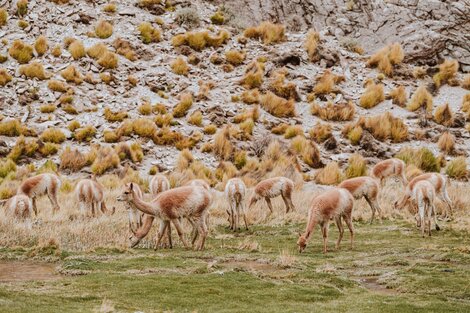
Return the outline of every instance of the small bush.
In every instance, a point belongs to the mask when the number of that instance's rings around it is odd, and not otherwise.
[[[295,104],[294,99],[287,100],[281,97],[276,96],[274,93],[268,91],[268,92],[260,97],[260,103],[263,108],[268,112],[273,115],[277,117],[292,117],[296,115]]]
[[[180,118],[185,116],[187,112],[191,107],[193,103],[193,98],[191,94],[189,93],[184,93],[180,95],[180,102],[174,107],[173,112],[173,116],[176,118]]]
[[[189,71],[189,67],[185,60],[181,57],[177,57],[171,64],[171,68],[174,73],[178,75],[182,75],[187,76]]]
[[[68,91],[70,87],[65,83],[61,81],[52,79],[48,81],[48,88],[53,91],[58,92],[64,93]]]
[[[69,104],[64,105],[66,106],[62,106],[63,111],[69,114],[76,115],[79,113],[76,108],[73,105]]]
[[[348,121],[353,119],[355,112],[355,107],[352,102],[336,104],[336,105],[329,101],[326,106],[321,106],[315,102],[311,106],[311,114],[318,116],[322,119],[328,121]]]
[[[17,15],[20,16],[25,16],[27,14],[28,8],[28,0],[18,0],[17,3]]]
[[[304,45],[305,48],[307,52],[308,57],[311,62],[317,62],[320,58],[319,54],[318,49],[320,38],[320,34],[313,29],[312,29],[308,31]]]
[[[273,92],[278,96],[288,99],[300,100],[300,97],[297,91],[297,88],[294,82],[285,82],[287,73],[288,75],[287,69],[283,68],[282,69],[274,71],[270,78],[270,82],[269,89]]]
[[[280,135],[284,134],[289,126],[288,124],[282,123],[272,128],[271,131],[273,134]]]
[[[105,130],[103,134],[103,135],[105,142],[110,143],[114,143],[118,142],[120,138],[119,137],[116,132],[109,130]]]
[[[461,87],[465,89],[470,90],[470,74],[468,74],[464,76],[464,78],[461,83]]]
[[[95,27],[95,32],[96,36],[102,39],[105,39],[110,37],[113,33],[113,28],[112,24],[104,20],[100,20],[96,26]]]
[[[241,99],[244,103],[249,104],[259,103],[260,93],[258,89],[250,89],[252,90],[247,90],[242,93],[241,95]]]
[[[59,45],[55,45],[51,52],[51,54],[55,57],[60,57],[62,54],[61,46]]]
[[[303,129],[301,125],[292,125],[287,128],[284,133],[284,138],[289,139],[301,135],[299,136],[304,136]]]
[[[115,13],[117,9],[117,7],[115,3],[112,2],[107,4],[103,7],[103,11],[107,13]]]
[[[210,135],[215,134],[217,130],[217,126],[213,124],[209,124],[204,127],[204,133]]]
[[[118,64],[118,57],[115,53],[107,51],[103,55],[98,61],[98,64],[104,68],[107,69],[113,69],[117,68]]]
[[[461,156],[454,159],[449,162],[446,168],[446,173],[450,178],[459,179],[466,179],[468,175],[467,162],[465,157]]]
[[[8,51],[10,56],[15,59],[21,64],[25,64],[29,62],[32,58],[34,54],[33,53],[33,46],[29,45],[18,39],[13,42]]]
[[[7,23],[8,18],[8,14],[6,10],[4,8],[0,8],[0,27],[6,25]]]
[[[384,95],[383,86],[382,84],[376,84],[372,83],[367,86],[367,87],[364,93],[360,98],[360,99],[359,103],[361,107],[368,109],[374,107],[385,99]]]
[[[200,18],[198,13],[196,9],[191,7],[187,8],[184,8],[180,9],[176,12],[176,16],[175,21],[180,25],[186,25],[192,27],[190,28],[194,28],[200,25]]]
[[[77,129],[81,127],[80,122],[77,120],[73,120],[68,124],[67,128],[72,132],[73,132]]]
[[[247,28],[244,32],[244,36],[248,38],[258,38],[263,40],[264,44],[270,44],[277,43],[281,42],[285,40],[285,26],[281,24],[274,24],[268,21],[264,21],[259,26]]]
[[[316,173],[314,178],[316,183],[324,185],[336,185],[340,183],[343,179],[343,174],[338,164],[339,163],[332,161],[334,162],[329,162],[325,167],[321,169]]]
[[[91,126],[86,126],[75,130],[75,131],[73,135],[76,140],[80,142],[84,142],[84,141],[88,142],[91,141],[96,134],[96,130],[95,127]]]
[[[73,149],[69,146],[67,146],[63,151],[60,156],[60,169],[63,170],[67,169],[72,171],[73,172],[77,172],[79,171],[88,164],[88,161],[85,155],[81,153],[78,149]]]
[[[11,81],[12,81],[12,76],[8,73],[6,69],[0,68],[0,86],[5,86],[7,84]]]
[[[45,71],[43,65],[36,61],[30,64],[20,66],[19,71],[20,75],[24,75],[28,78],[36,78],[40,80],[44,80],[49,78],[50,74]]]
[[[71,82],[77,84],[81,84],[83,81],[83,76],[74,65],[69,65],[67,68],[61,71],[61,75],[66,81],[67,82]]]
[[[116,52],[131,61],[134,61],[138,59],[138,56],[133,47],[131,43],[127,40],[125,40],[121,38],[117,38],[113,43],[113,45],[116,50]]]
[[[144,22],[139,25],[138,29],[140,33],[143,43],[147,44],[161,41],[161,33],[157,28],[153,28],[151,24],[147,22]]]
[[[37,53],[40,56],[44,55],[47,52],[48,46],[47,38],[45,36],[41,35],[36,39],[35,44],[34,46]]]
[[[172,125],[173,121],[173,115],[171,114],[160,114],[155,117],[155,124],[160,127],[163,127]]]
[[[453,152],[455,148],[455,136],[448,132],[444,132],[439,138],[438,142],[438,146],[441,151],[447,154],[449,154]]]
[[[403,61],[404,57],[404,53],[402,48],[399,43],[394,43],[383,48],[376,53],[370,57],[367,63],[367,66],[372,67],[376,67],[382,72],[388,76],[391,76],[393,73],[393,66],[399,64]]]
[[[392,103],[401,107],[404,107],[406,103],[407,99],[407,95],[406,90],[404,86],[401,85],[391,91],[390,92],[387,98],[392,99]]]
[[[235,50],[230,50],[225,52],[225,57],[227,62],[235,66],[237,66],[243,63],[246,57],[246,53]]]
[[[17,120],[9,120],[5,121],[1,121],[0,124],[0,135],[5,136],[11,137],[15,137],[21,135],[23,131],[23,127],[19,121]]]
[[[225,18],[222,12],[218,11],[213,15],[211,17],[211,22],[216,25],[220,25],[224,24],[225,20]]]
[[[440,106],[438,106],[434,114],[434,120],[439,124],[449,127],[453,125],[454,121],[453,117],[453,113],[448,103],[447,103]]]
[[[10,175],[10,173],[15,173],[17,168],[15,162],[10,159],[5,159],[7,160],[0,160],[0,178],[4,178]]]
[[[28,22],[24,20],[19,20],[17,24],[19,28],[20,27],[22,29],[24,29],[28,27],[29,26],[29,22]]]
[[[440,172],[440,163],[434,155],[429,149],[424,147],[418,149],[414,149],[410,147],[403,147],[395,157],[400,159],[404,161],[407,165],[411,164],[422,170],[426,172]]]
[[[107,46],[103,43],[98,43],[94,45],[86,50],[86,51],[88,55],[89,56],[95,59],[98,59],[102,57],[108,50]]]
[[[120,164],[120,159],[115,150],[110,147],[100,147],[97,154],[95,159],[91,166],[91,172],[97,175],[101,175],[110,169],[115,168]]]
[[[362,137],[363,131],[362,127],[360,126],[355,126],[348,132],[347,136],[348,138],[351,142],[351,144],[355,145],[359,144],[360,141]]]
[[[319,95],[328,94],[332,92],[336,92],[338,91],[335,87],[335,85],[345,80],[345,78],[346,77],[333,74],[330,70],[326,70],[322,75],[317,77],[316,80],[317,82],[315,86],[311,92],[315,95]]]
[[[119,144],[115,147],[116,154],[117,153],[121,160],[128,159],[135,163],[141,162],[143,159],[144,155],[141,146],[136,142],[135,142],[130,145],[124,142]]]
[[[128,81],[130,85],[135,86],[133,87],[137,86],[138,82],[139,82],[138,78],[132,75],[129,75],[128,77]]]
[[[423,67],[414,67],[413,72],[413,77],[417,79],[421,79],[425,77],[427,73],[425,68]]]
[[[152,112],[152,105],[148,102],[145,101],[145,102],[138,107],[138,110],[140,114],[145,115],[150,115]]]
[[[68,46],[68,50],[74,60],[77,60],[87,55],[82,41],[80,40],[75,40]]]
[[[367,175],[367,168],[365,159],[359,154],[352,154],[349,159],[348,161],[348,165],[345,172],[347,178],[352,178],[356,177],[365,176]]]
[[[467,119],[470,119],[470,93],[468,94],[466,94],[463,98],[461,107],[462,111],[467,114],[465,114]]]
[[[230,128],[226,125],[225,127],[221,129],[215,134],[213,143],[212,147],[215,155],[222,160],[227,160],[232,156],[233,150],[233,146],[231,142]]]
[[[48,129],[44,130],[40,137],[41,140],[45,142],[49,142],[59,144],[65,141],[66,139],[65,135],[64,134],[60,129],[52,128],[46,128]]]
[[[312,138],[316,143],[321,143],[328,139],[332,136],[332,128],[330,124],[329,123],[325,123],[317,122],[317,123],[309,132],[311,140]]]
[[[43,113],[51,113],[55,111],[56,109],[56,105],[52,104],[48,104],[40,106],[40,112]]]
[[[433,78],[434,83],[437,88],[455,78],[457,72],[459,67],[459,64],[457,60],[446,60],[441,64],[439,66],[439,72],[434,75]]]
[[[201,111],[197,110],[192,113],[188,119],[188,123],[193,124],[191,125],[201,126],[202,124],[202,119],[203,119]]]
[[[320,152],[318,148],[314,142],[307,140],[303,135],[299,135],[292,139],[291,144],[291,148],[298,154],[299,154],[304,162],[311,167],[316,168],[322,165],[320,157]]]
[[[424,85],[418,87],[414,94],[412,96],[410,101],[407,106],[408,111],[415,111],[421,108],[422,108],[427,112],[431,112],[433,108],[433,98]]]

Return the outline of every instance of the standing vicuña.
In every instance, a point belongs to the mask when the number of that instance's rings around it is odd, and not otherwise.
[[[17,218],[22,219],[31,219],[32,215],[33,208],[31,199],[27,196],[23,194],[18,194],[8,199],[4,205],[7,214],[11,214]]]
[[[372,215],[370,223],[372,223],[376,212],[377,212],[380,220],[381,216],[381,211],[377,200],[379,191],[379,186],[376,180],[367,176],[359,177],[348,179],[339,184],[338,187],[347,189],[353,196],[356,199],[360,199],[363,197],[365,198],[372,210]]]
[[[438,230],[437,220],[434,207],[435,192],[434,187],[428,180],[423,180],[416,183],[413,190],[413,198],[418,208],[418,214],[419,224],[421,228],[421,232],[423,237],[425,236],[425,227],[427,227],[429,236],[431,236],[431,221],[433,214],[436,227]],[[427,216],[427,221],[425,220]]]
[[[144,214],[143,214],[134,206],[130,203],[126,202],[125,207],[128,212],[129,226],[129,230],[133,235],[137,232],[139,228],[141,228],[143,224],[142,219]],[[143,194],[138,184],[134,184],[134,190],[137,196],[142,199],[143,198]]]
[[[201,187],[190,186],[175,188],[161,193],[150,203],[142,200],[135,193],[132,182],[125,189],[122,195],[118,197],[117,201],[125,201],[133,204],[138,209],[144,213],[157,217],[161,220],[159,230],[157,236],[156,247],[158,247],[161,239],[170,222],[173,223],[184,246],[187,247],[188,245],[185,239],[180,223],[180,218],[185,217],[191,220],[197,229],[193,242],[196,240],[198,235],[200,235],[200,242],[196,249],[202,250],[208,233],[206,222],[207,210],[211,202],[211,196],[209,191]]]
[[[230,227],[233,231],[239,229],[240,219],[240,215],[243,215],[243,217],[246,229],[248,230],[245,208],[245,203],[246,187],[244,183],[241,179],[237,178],[233,178],[228,180],[225,188],[225,194],[227,198],[229,205],[229,212],[228,210],[229,217]]]
[[[316,225],[320,225],[323,237],[323,252],[327,253],[327,245],[329,224],[330,220],[334,218],[339,230],[339,237],[335,247],[338,249],[343,236],[344,231],[342,223],[342,218],[345,220],[351,234],[351,249],[353,248],[354,232],[352,221],[353,197],[349,191],[343,188],[334,188],[328,190],[314,198],[308,215],[307,227],[304,233],[300,235],[297,243],[299,247],[299,252],[302,252],[306,247],[308,241]]]
[[[394,176],[398,177],[402,182],[404,186],[408,183],[405,174],[405,164],[402,160],[395,158],[391,158],[377,163],[372,170],[372,176],[380,180],[381,186],[384,186],[385,179]]]
[[[265,199],[269,208],[271,213],[273,212],[272,205],[270,199],[281,195],[286,207],[286,212],[294,211],[294,206],[292,202],[292,195],[294,187],[294,183],[289,179],[285,177],[275,177],[264,180],[260,182],[255,186],[254,193],[251,198],[250,202],[249,207],[250,208],[258,201],[263,198]]]
[[[18,194],[22,194],[27,196],[32,199],[32,204],[36,217],[37,215],[36,197],[47,194],[53,206],[53,212],[60,210],[60,208],[57,199],[57,194],[61,184],[60,179],[56,175],[48,173],[44,173],[29,178],[24,181],[20,186],[18,190]]]
[[[452,205],[451,201],[447,192],[447,180],[445,176],[437,173],[424,173],[412,179],[408,184],[405,189],[405,193],[402,198],[394,203],[395,208],[401,209],[406,205],[413,195],[413,190],[416,184],[420,181],[426,180],[430,182],[433,186],[437,195],[445,202],[449,210],[451,215],[453,214],[452,209]],[[437,231],[439,229],[436,225]]]
[[[108,212],[104,199],[104,188],[99,182],[94,179],[82,179],[77,185],[75,189],[75,193],[80,206],[80,210],[83,216],[87,216],[87,209],[91,207],[91,216],[96,217],[95,208],[101,210],[104,215]],[[115,210],[114,206],[110,213],[110,214],[114,214]]]

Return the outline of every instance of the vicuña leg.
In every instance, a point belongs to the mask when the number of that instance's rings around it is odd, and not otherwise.
[[[269,197],[265,197],[265,199],[267,203],[269,210],[270,208],[270,212],[272,215],[273,211],[273,210],[270,198]]]
[[[339,232],[339,236],[336,245],[336,249],[338,250],[340,246],[341,241],[343,237],[344,232],[344,228],[342,222],[341,216],[337,216],[335,219],[335,224],[336,222]]]
[[[188,248],[188,244],[185,239],[184,237],[184,233],[181,226],[180,221],[178,219],[174,219],[173,221],[172,219],[173,224],[175,227],[177,231],[179,237],[183,244],[185,248]]]
[[[345,216],[343,216],[344,220],[345,220],[347,225],[350,232],[351,238],[351,249],[355,248],[354,247],[354,228],[352,222],[352,214],[350,213]]]

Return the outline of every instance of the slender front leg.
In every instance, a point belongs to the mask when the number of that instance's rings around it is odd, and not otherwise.
[[[177,231],[179,237],[183,244],[185,248],[188,248],[188,245],[184,237],[184,232],[183,234],[182,228],[178,219],[174,219],[173,221],[172,219],[173,224],[175,227]]]
[[[287,199],[285,195],[281,194],[281,196],[286,207],[286,212],[287,214],[290,210],[290,204],[289,204]]]
[[[154,249],[156,250],[159,249],[161,240],[164,234],[168,224],[169,224],[169,221],[160,220],[159,230],[157,232],[157,236]]]
[[[335,219],[335,221],[337,225],[339,232],[339,236],[336,245],[336,249],[339,250],[340,244],[343,237],[344,232],[344,228],[342,222],[341,216],[337,216]]]
[[[322,234],[323,238],[323,253],[327,254],[327,248],[328,236],[328,232],[329,222],[325,222],[325,223],[321,225]]]
[[[36,196],[32,197],[32,203],[34,212],[36,217],[37,217],[38,213],[36,202],[36,197],[34,197]]]
[[[343,216],[345,220],[347,225],[350,232],[351,238],[351,249],[355,248],[354,247],[354,228],[352,222],[352,215],[351,213],[347,214],[349,215]]]
[[[270,208],[270,212],[272,215],[273,211],[273,210],[271,202],[269,197],[265,197],[265,199],[267,203],[269,210]]]

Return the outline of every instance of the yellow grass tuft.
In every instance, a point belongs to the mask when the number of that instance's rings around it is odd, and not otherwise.
[[[18,120],[13,119],[11,120],[1,121],[0,124],[0,135],[5,136],[11,137],[15,137],[21,135],[23,132],[24,128]]]
[[[421,79],[425,77],[427,73],[425,68],[421,66],[417,67],[414,67],[413,70],[413,77],[417,79]]]
[[[339,90],[335,89],[335,85],[345,80],[345,77],[343,76],[333,74],[330,70],[326,70],[322,75],[317,77],[316,80],[317,82],[315,86],[312,91],[313,94],[316,95],[328,94],[332,92],[336,92]]]
[[[105,130],[103,133],[104,141],[108,143],[114,143],[118,142],[120,138],[119,138],[118,134],[114,131],[109,130]]]
[[[367,170],[366,161],[360,154],[356,154],[356,153],[351,155],[348,161],[348,165],[346,169],[345,174],[347,178],[352,178],[362,176],[366,176],[367,174]]]
[[[227,62],[235,66],[237,66],[243,63],[246,57],[246,52],[234,50],[230,50],[225,52],[225,57]]]
[[[51,113],[55,111],[57,107],[55,106],[57,105],[51,104],[44,104],[46,105],[41,105],[40,108],[40,112],[43,113]]]
[[[358,126],[354,126],[347,134],[348,139],[351,141],[351,144],[356,145],[358,145],[362,137],[363,131],[362,127],[357,125]]]
[[[110,37],[113,33],[113,28],[112,24],[104,20],[100,20],[96,26],[95,27],[95,32],[96,36],[102,39],[105,39]]]
[[[332,136],[332,128],[330,124],[329,123],[325,123],[317,122],[315,126],[309,131],[310,138],[317,142],[317,143],[321,143],[328,139]]]
[[[139,113],[143,115],[150,115],[152,112],[152,106],[148,101],[144,101],[138,108]]]
[[[25,16],[27,14],[28,8],[28,0],[18,0],[16,4],[17,6],[17,15],[20,16]]]
[[[459,66],[459,64],[457,60],[446,60],[441,64],[439,66],[439,72],[434,75],[433,78],[434,83],[437,88],[438,88],[442,85],[449,82],[449,80],[454,79],[457,73]]]
[[[311,114],[318,116],[322,119],[328,121],[347,121],[352,120],[355,114],[355,107],[352,102],[336,104],[336,105],[329,101],[326,106],[321,106],[315,102],[311,106]]]
[[[44,55],[47,52],[48,46],[47,38],[45,36],[41,35],[36,39],[35,44],[34,46],[37,53],[40,56]]]
[[[292,139],[291,143],[291,147],[302,159],[305,163],[311,167],[316,168],[322,165],[321,164],[320,151],[315,143],[305,138],[302,133],[302,135],[298,135]]]
[[[409,103],[408,102],[407,109],[410,111],[415,111],[421,108],[422,108],[427,112],[431,112],[433,108],[433,98],[431,94],[429,92],[424,85],[420,85],[412,96]]]
[[[190,115],[188,119],[188,123],[193,125],[200,126],[202,125],[202,121],[203,117],[201,111],[197,110],[198,111],[195,111]]]
[[[204,127],[204,133],[210,135],[215,134],[217,130],[217,126],[213,124],[209,124]]]
[[[449,132],[444,132],[439,138],[438,142],[438,146],[441,151],[447,154],[449,154],[453,152],[455,148],[455,136]]]
[[[118,57],[115,53],[107,51],[102,56],[98,61],[98,64],[104,68],[107,69],[113,69],[117,68],[118,64]]]
[[[156,28],[152,27],[152,25],[148,22],[144,22],[139,25],[138,29],[140,33],[143,43],[147,44],[161,41],[161,32]]]
[[[61,75],[66,81],[67,82],[72,82],[76,84],[81,84],[83,81],[83,76],[74,65],[69,65],[67,68],[61,71]]]
[[[123,142],[118,144],[115,148],[116,153],[117,153],[121,160],[129,159],[130,160],[135,163],[141,162],[142,161],[144,156],[143,151],[141,145],[136,142],[133,142],[130,146],[127,142]]]
[[[60,45],[58,44],[56,45],[55,45],[51,52],[51,54],[55,57],[60,57],[62,54],[62,49]]]
[[[470,119],[470,93],[468,94],[466,94],[463,98],[461,107],[462,111],[467,114],[465,114],[467,119]]]
[[[268,21],[263,21],[259,26],[247,28],[244,32],[244,36],[248,38],[258,38],[263,40],[264,44],[270,44],[277,43],[281,42],[285,40],[285,26],[281,24],[274,24]]]
[[[178,75],[182,75],[187,76],[190,68],[189,67],[185,60],[180,56],[181,57],[176,58],[171,64],[171,68],[174,73]]]
[[[225,18],[222,12],[220,11],[218,11],[210,17],[211,22],[216,25],[220,25],[224,24],[225,20]]]
[[[8,20],[8,15],[7,11],[3,8],[0,8],[0,27],[6,25]]]
[[[110,147],[106,146],[107,147],[100,147],[98,151],[95,159],[91,166],[91,170],[93,174],[99,175],[103,174],[110,169],[115,168],[120,164],[120,159],[115,150]]]
[[[174,107],[173,112],[173,116],[176,118],[180,118],[185,116],[187,112],[191,107],[193,103],[193,96],[189,93],[184,93],[180,95],[180,102]]]
[[[446,168],[446,173],[450,178],[459,179],[467,179],[468,177],[468,173],[467,162],[465,157],[461,156],[454,159],[449,162]]]
[[[49,78],[50,74],[44,70],[44,68],[42,64],[36,61],[30,64],[20,66],[19,70],[19,74],[24,75],[28,78],[37,78],[40,80],[44,80]]]
[[[133,75],[129,75],[127,79],[130,85],[135,87],[135,85],[136,87],[139,81],[137,77]]]
[[[320,58],[319,54],[318,49],[320,38],[320,34],[313,29],[310,29],[307,34],[304,46],[307,52],[308,57],[311,62],[317,62]]]
[[[82,41],[80,40],[73,40],[73,42],[68,46],[68,50],[74,60],[77,60],[87,55]]]
[[[407,99],[407,95],[406,90],[404,86],[401,85],[389,92],[389,94],[387,98],[392,99],[392,103],[401,107],[404,107],[406,103]]]
[[[6,69],[2,68],[0,68],[0,86],[4,86],[10,82],[11,80],[12,82],[12,76],[8,73]]]
[[[285,82],[286,76],[288,73],[286,67],[278,70],[274,71],[270,78],[269,89],[273,92],[278,96],[288,99],[300,100],[300,96],[298,94],[296,85],[292,82]]]
[[[9,49],[9,55],[15,59],[21,64],[23,64],[27,63],[32,59],[33,55],[33,46],[29,45],[18,39],[12,43],[12,44]]]
[[[115,3],[113,2],[109,2],[111,3],[107,3],[103,8],[103,11],[107,13],[115,13],[117,9],[117,7]]]
[[[53,91],[58,92],[64,93],[68,91],[70,87],[64,82],[57,80],[52,79],[48,81],[48,88]]]
[[[316,172],[315,176],[314,178],[316,183],[324,185],[337,185],[343,180],[344,176],[337,162],[332,161],[328,163],[325,167]]]
[[[241,99],[244,103],[248,104],[252,104],[260,102],[259,101],[260,94],[258,89],[251,89],[249,90],[245,90],[241,95]]]
[[[24,20],[19,20],[17,24],[20,28],[24,29],[28,27],[29,26],[29,22],[28,22]]]
[[[399,64],[403,61],[404,57],[404,53],[402,48],[399,43],[395,43],[387,46],[381,49],[369,58],[368,63],[367,61],[367,66],[372,67],[376,67],[382,72],[388,76],[391,76],[393,73],[393,66]]]
[[[294,117],[296,114],[295,103],[293,99],[287,100],[281,97],[277,96],[273,93],[269,91],[260,97],[260,103],[263,108],[268,112],[273,115],[277,117]]]
[[[172,125],[173,121],[173,115],[169,113],[167,114],[158,114],[155,118],[155,124],[160,127],[168,126]]]
[[[366,88],[366,89],[364,93],[360,98],[360,99],[359,103],[361,107],[368,109],[374,107],[385,99],[383,87],[383,85],[381,84],[370,83]]]
[[[91,141],[96,134],[96,130],[95,127],[91,126],[86,126],[75,130],[73,136],[77,141],[82,142],[87,142]]]
[[[440,163],[433,153],[429,149],[424,147],[422,148],[414,149],[410,147],[403,147],[395,157],[400,159],[404,161],[408,165],[412,164],[421,170],[428,172],[440,172]]]
[[[86,51],[88,55],[89,56],[95,59],[98,59],[102,57],[108,50],[107,46],[103,43],[98,43],[94,45],[86,50]]]
[[[110,111],[112,110],[107,107],[104,110],[104,115],[105,119],[109,122],[120,122],[127,118],[128,117],[128,113],[125,111],[120,111],[116,112]]]
[[[133,47],[131,43],[127,40],[125,40],[121,38],[117,38],[113,43],[113,45],[116,50],[116,52],[131,61],[134,61],[138,59],[138,56]]]
[[[65,141],[66,139],[65,135],[64,134],[60,129],[54,128],[46,128],[48,129],[44,130],[40,137],[41,140],[45,142],[49,142],[59,144]]]
[[[290,139],[297,136],[304,136],[303,129],[301,125],[290,125],[292,126],[288,126],[284,133],[284,138],[289,139]]]
[[[434,120],[439,124],[449,127],[453,125],[454,121],[453,117],[453,113],[448,103],[447,103],[440,106],[438,106],[434,114]]]
[[[233,146],[231,142],[230,128],[229,126],[225,126],[216,133],[214,137],[212,148],[215,155],[222,160],[227,160],[232,156],[233,150]]]
[[[461,87],[465,89],[470,90],[470,74],[468,74],[464,76],[464,78],[461,83]]]
[[[257,88],[261,86],[263,82],[264,72],[264,64],[256,61],[254,61],[248,65],[246,71],[245,70],[245,75],[241,81],[241,83],[245,88],[250,89]]]
[[[79,121],[77,120],[73,120],[68,124],[67,128],[72,132],[73,132],[77,129],[81,127],[81,125]]]

